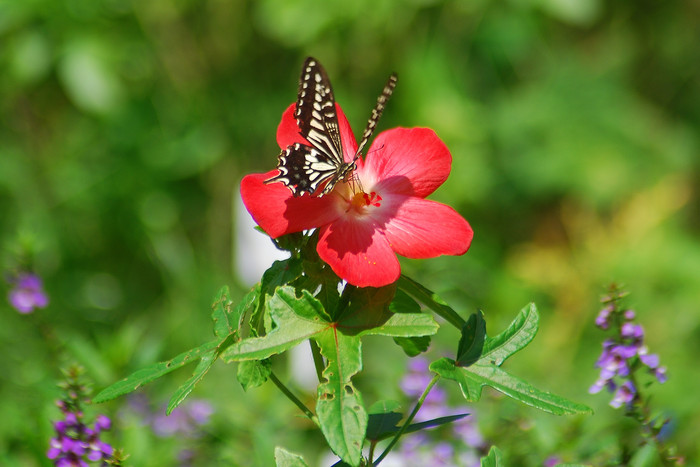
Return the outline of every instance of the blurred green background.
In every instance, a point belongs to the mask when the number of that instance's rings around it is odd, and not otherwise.
[[[610,281],[625,283],[651,349],[669,369],[669,382],[654,386],[653,406],[675,419],[672,441],[693,465],[699,459],[700,410],[693,389],[700,385],[696,355],[700,349],[700,199],[698,192],[700,105],[700,4],[695,2],[572,0],[451,1],[155,0],[0,0],[0,241],[5,272],[27,264],[44,278],[51,303],[47,309],[21,316],[4,301],[0,307],[0,465],[44,465],[55,407],[60,365],[79,361],[99,389],[154,361],[163,360],[211,338],[210,301],[220,286],[228,283],[238,297],[246,288],[236,262],[254,267],[260,260],[252,250],[236,251],[236,197],[241,176],[274,168],[278,151],[274,134],[282,112],[295,98],[303,58],[311,54],[323,63],[356,134],[360,132],[387,76],[395,70],[401,79],[379,127],[424,126],[433,128],[453,152],[453,174],[432,198],[453,205],[476,230],[472,248],[465,256],[402,262],[405,272],[436,291],[464,315],[483,308],[491,335],[501,330],[528,301],[536,301],[542,314],[541,331],[531,346],[506,365],[510,371],[540,387],[595,407],[594,416],[560,418],[546,415],[488,394],[477,407],[484,436],[504,450],[514,465],[540,465],[546,456],[559,453],[566,461],[600,464],[616,455],[619,440],[634,440],[634,426],[608,405],[609,395],[586,393],[598,374],[593,367],[604,335],[593,326],[600,296]],[[271,465],[274,445],[305,453],[313,462],[321,438],[270,385],[244,394],[234,377],[235,367],[218,363],[193,395],[211,401],[216,410],[204,436],[192,442],[199,456],[194,465]],[[131,416],[123,416],[126,398],[96,408],[118,418],[111,441],[131,454],[131,465],[174,465],[177,439],[159,440]],[[370,340],[364,347],[366,373],[357,380],[368,404],[380,398],[402,398],[397,385],[406,361],[400,350],[388,342]],[[142,390],[157,408],[190,372],[183,370]],[[447,352],[457,334],[446,328],[434,345],[438,355]]]

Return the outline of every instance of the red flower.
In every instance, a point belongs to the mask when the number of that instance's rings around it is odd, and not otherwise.
[[[445,254],[460,255],[468,251],[474,233],[466,220],[450,207],[424,198],[440,186],[449,175],[452,160],[448,149],[430,128],[396,128],[380,133],[375,139],[364,160],[358,159],[355,177],[359,182],[338,183],[332,192],[322,197],[303,196],[295,197],[283,183],[262,184],[278,171],[247,175],[241,182],[241,192],[244,203],[257,224],[273,238],[313,228],[319,229],[318,254],[338,275],[352,285],[379,287],[395,282],[400,274],[400,265],[394,253],[411,258],[428,258]],[[296,142],[309,144],[300,136],[292,105],[284,113],[277,132],[277,142],[283,149]],[[346,162],[352,161],[357,148],[357,144],[343,111],[337,106],[340,131]]]

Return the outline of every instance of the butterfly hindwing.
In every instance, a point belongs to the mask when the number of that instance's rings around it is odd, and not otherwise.
[[[322,186],[336,175],[337,169],[335,165],[325,161],[325,157],[316,149],[296,142],[283,150],[279,156],[278,174],[274,177],[265,181],[264,183],[281,182],[287,186],[295,196],[301,196],[305,191],[313,195]]]

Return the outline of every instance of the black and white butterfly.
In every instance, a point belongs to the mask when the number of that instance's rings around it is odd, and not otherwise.
[[[342,146],[334,97],[330,81],[324,69],[316,59],[309,57],[305,61],[300,80],[299,90],[294,114],[302,137],[306,139],[311,145],[296,143],[283,150],[278,157],[278,174],[263,183],[281,182],[289,188],[295,196],[301,196],[304,192],[320,197],[331,192],[338,182],[347,181],[356,167],[356,162],[362,150],[369,140],[390,97],[397,83],[397,74],[391,75],[377,101],[364,132],[356,154],[351,162],[344,162]]]

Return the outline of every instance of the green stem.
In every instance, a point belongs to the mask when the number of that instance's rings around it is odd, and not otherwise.
[[[274,373],[270,373],[270,378],[274,384],[278,387],[285,396],[289,399],[311,420],[318,426],[320,425],[317,418],[309,408],[307,407],[278,379]]]
[[[440,375],[435,375],[426,387],[413,410],[389,444],[378,458],[371,464],[374,466],[378,465],[388,454],[409,426],[423,404],[432,387],[437,383],[440,378]]]

